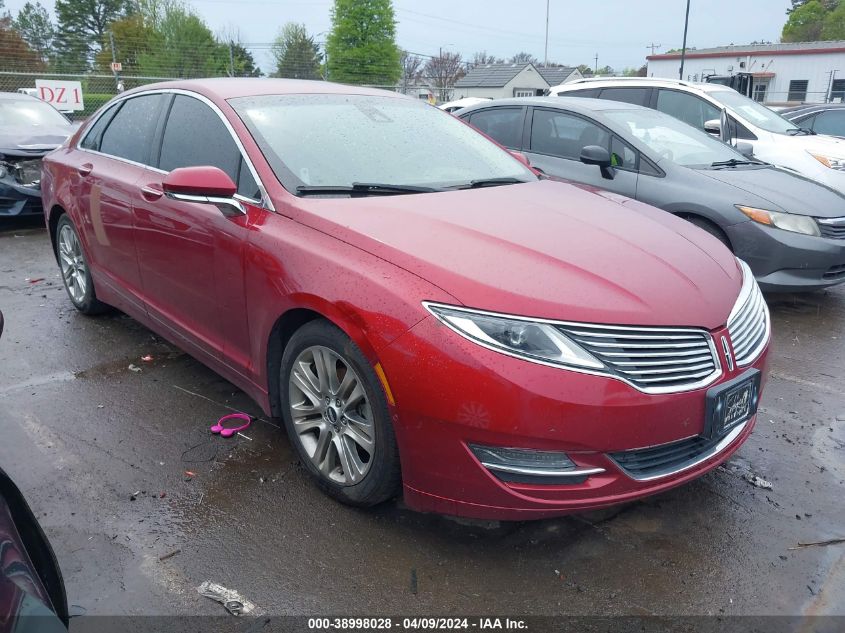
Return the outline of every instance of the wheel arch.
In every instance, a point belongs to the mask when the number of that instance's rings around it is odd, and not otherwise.
[[[326,301],[311,295],[299,298],[297,305],[283,312],[275,321],[270,330],[266,343],[265,369],[266,373],[270,412],[273,417],[281,417],[280,373],[282,356],[285,348],[295,332],[307,323],[319,319],[325,320],[338,328],[354,342],[369,361],[375,365],[377,361],[376,353],[364,331],[363,325],[353,313]]]
[[[50,210],[47,223],[48,227],[52,250],[58,263],[58,254],[56,248],[56,233],[59,220],[61,216],[68,212],[58,204],[54,204]]]
[[[681,211],[679,212],[672,212],[678,217],[695,224],[699,222],[705,224],[718,234],[722,236],[723,241],[733,250],[733,245],[729,237],[722,227],[708,216],[692,211]]]

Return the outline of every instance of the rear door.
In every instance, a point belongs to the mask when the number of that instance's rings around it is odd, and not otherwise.
[[[132,204],[137,191],[137,184],[150,160],[151,149],[162,111],[164,96],[159,93],[129,98],[118,103],[102,114],[83,138],[74,157],[73,185],[81,216],[78,220],[92,260],[92,268],[98,283],[105,283],[136,310],[144,311],[133,224]]]
[[[540,169],[547,174],[587,184],[635,198],[637,190],[637,171],[638,153],[611,132],[591,119],[566,111],[535,107],[530,114],[528,142],[524,150],[532,165]],[[598,166],[582,164],[579,157],[583,148],[591,145],[603,147],[611,153],[615,175],[613,179],[604,179]]]
[[[146,171],[136,187],[135,223],[139,265],[149,314],[181,337],[245,375],[250,364],[249,330],[244,288],[244,254],[248,239],[248,227],[264,213],[258,186],[249,165],[220,114],[208,102],[186,94],[175,94],[172,99],[154,161],[155,167]],[[175,200],[163,195],[162,180],[167,173],[178,167],[215,166],[227,173],[238,186],[238,197],[248,211],[246,215],[225,215],[216,205]]]
[[[474,111],[462,118],[466,120],[474,127],[508,149],[521,150],[523,143],[523,136],[526,108],[522,106],[515,106],[511,107],[492,107]]]

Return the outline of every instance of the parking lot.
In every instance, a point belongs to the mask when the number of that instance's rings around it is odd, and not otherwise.
[[[845,614],[845,550],[842,545],[795,547],[843,536],[842,493],[845,476],[845,287],[804,295],[769,296],[774,336],[769,379],[753,436],[724,467],[669,493],[599,513],[528,523],[475,523],[413,513],[395,501],[368,511],[344,507],[321,494],[306,478],[281,428],[265,419],[231,440],[210,436],[208,426],[231,409],[261,415],[258,407],[236,388],[126,316],[114,314],[92,319],[76,313],[63,290],[46,232],[35,221],[0,227],[0,304],[8,323],[0,347],[0,463],[23,490],[57,552],[74,614],[219,614],[223,609],[194,590],[205,579],[235,589],[270,613],[289,614],[477,613],[480,609],[511,614],[718,614]],[[773,483],[770,491],[751,484],[754,475]]]

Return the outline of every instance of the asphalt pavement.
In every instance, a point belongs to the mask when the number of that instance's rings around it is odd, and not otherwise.
[[[38,222],[0,224],[0,308],[6,316],[6,330],[0,342],[0,464],[21,487],[56,550],[75,614],[221,614],[222,606],[197,594],[196,587],[206,579],[234,589],[269,613],[280,615],[471,614],[566,615],[845,615],[845,545],[796,546],[845,536],[845,287],[803,295],[770,295],[774,338],[769,380],[752,437],[724,467],[674,491],[599,513],[526,523],[476,523],[411,512],[396,501],[372,510],[349,509],[322,495],[306,478],[281,427],[264,418],[230,441],[209,435],[208,426],[234,409],[261,416],[260,408],[235,387],[131,319],[118,313],[92,318],[76,313],[63,289],[47,235]],[[755,476],[772,483],[771,491],[752,484]]]

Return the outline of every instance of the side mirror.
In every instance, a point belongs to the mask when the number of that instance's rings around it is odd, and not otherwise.
[[[603,147],[594,145],[590,145],[582,148],[580,156],[580,161],[587,165],[595,165],[600,167],[602,178],[612,180],[615,176],[615,171],[612,166],[611,156],[608,150]]]
[[[246,215],[246,208],[234,198],[237,188],[231,178],[219,168],[211,166],[192,167],[178,168],[169,173],[165,178],[162,184],[163,191],[168,198],[187,202],[215,204],[225,216]]]
[[[721,121],[717,119],[712,119],[714,120],[709,120],[704,123],[704,131],[714,136],[721,137]]]
[[[750,143],[742,142],[738,142],[736,146],[736,150],[740,152],[744,156],[747,158],[753,158],[754,149]]]
[[[526,166],[531,167],[530,161],[528,159],[522,152],[512,150],[508,150],[510,154],[520,162]]]

